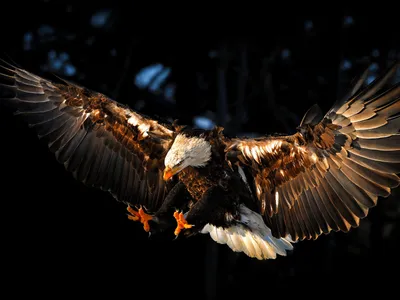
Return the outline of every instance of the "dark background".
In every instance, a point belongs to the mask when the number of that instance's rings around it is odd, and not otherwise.
[[[222,35],[218,29],[201,29],[204,24],[183,22],[171,17],[166,24],[178,22],[179,31],[173,30],[126,4],[93,2],[89,5],[71,1],[31,1],[23,4],[16,1],[1,9],[0,57],[47,78],[55,80],[53,73],[105,94],[139,111],[179,120],[184,124],[207,126],[212,122],[223,125],[227,134],[248,136],[275,132],[293,133],[306,110],[316,101],[325,112],[349,87],[354,78],[370,66],[370,81],[400,54],[398,19],[385,16],[357,16],[355,10],[347,9],[334,16],[278,16],[262,19],[262,25],[249,29],[246,35]],[[106,193],[86,187],[71,177],[30,129],[2,106],[0,115],[1,153],[1,253],[2,293],[11,292],[13,296],[40,296],[54,299],[103,296],[107,298],[167,297],[195,299],[216,299],[245,296],[249,298],[259,293],[265,298],[275,295],[281,297],[306,296],[362,296],[378,291],[381,296],[391,292],[399,277],[397,273],[400,211],[399,190],[387,199],[382,199],[358,228],[348,233],[332,233],[317,240],[298,243],[288,257],[280,257],[276,260],[258,261],[233,252],[225,245],[217,245],[206,235],[182,241],[150,241],[140,225],[127,220],[125,207]],[[321,287],[323,294],[314,292]]]

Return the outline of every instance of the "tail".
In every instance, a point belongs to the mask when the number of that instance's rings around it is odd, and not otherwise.
[[[273,237],[270,229],[265,224],[261,216],[257,213],[251,210],[242,204],[239,209],[241,220],[233,226],[225,228],[216,226],[208,223],[202,230],[201,233],[209,233],[212,239],[216,242],[222,244],[227,244],[234,252],[244,252],[247,256],[261,260],[268,259],[275,259],[277,255],[286,256],[288,250],[292,250],[293,248],[292,242],[290,236],[283,238],[277,238]]]

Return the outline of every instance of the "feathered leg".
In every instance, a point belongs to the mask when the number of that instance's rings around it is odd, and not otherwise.
[[[159,232],[173,227],[175,223],[174,219],[172,217],[173,212],[178,209],[184,209],[187,204],[191,198],[189,193],[188,193],[184,184],[180,182],[173,187],[164,200],[161,206],[156,213],[152,214],[148,214],[141,206],[138,210],[134,210],[131,206],[128,205],[127,209],[129,213],[128,216],[129,219],[135,221],[140,221],[143,225],[145,231],[149,232],[153,235]]]
[[[184,207],[188,205],[189,201],[192,199],[185,186],[182,182],[178,182],[170,191],[163,202],[161,206],[155,214],[155,217],[162,218],[168,215],[170,216],[172,212],[178,209],[184,209]]]
[[[156,234],[164,232],[171,232],[176,224],[175,220],[173,216],[174,212],[178,210],[186,210],[190,201],[193,201],[185,186],[182,182],[178,182],[171,190],[166,197],[161,206],[158,210],[153,216],[151,223],[152,224],[151,231],[151,235],[154,237]]]
[[[192,229],[191,231],[187,231],[186,235],[200,231],[206,224],[210,223],[219,226],[228,225],[230,220],[234,221],[234,215],[230,213],[233,212],[233,206],[235,202],[228,198],[226,193],[222,188],[217,186],[209,189],[203,196],[200,201],[196,202],[191,208],[189,212],[185,215],[181,212],[175,211],[174,216],[177,222],[177,226],[175,231],[175,235],[178,236],[181,231],[185,229]]]

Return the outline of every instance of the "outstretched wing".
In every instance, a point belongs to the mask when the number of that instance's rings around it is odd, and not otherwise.
[[[22,69],[11,66],[2,66],[3,72],[0,72],[0,89],[6,94],[0,101],[16,109],[16,113],[29,123],[36,131],[39,137],[46,141],[60,163],[64,164],[67,170],[72,172],[77,179],[90,186],[95,186],[110,192],[117,199],[124,202],[133,204],[140,203],[152,210],[159,206],[165,195],[167,188],[162,178],[163,164],[163,159],[174,137],[173,130],[122,105],[108,98],[104,95],[70,83],[56,84],[37,76]]]
[[[376,205],[379,196],[386,197],[390,195],[391,189],[399,185],[400,179],[396,174],[400,172],[400,82],[394,83],[394,76],[399,70],[398,62],[382,76],[366,87],[361,89],[364,76],[355,87],[354,92],[343,101],[338,103],[324,116],[315,105],[305,115],[297,133],[289,136],[274,136],[255,139],[233,139],[228,143],[227,158],[232,165],[236,165],[253,179],[251,183],[261,211],[276,237],[284,237],[290,234],[293,240],[317,238],[320,234],[335,231],[347,231],[352,227],[358,227],[360,219],[366,216],[370,208]]]

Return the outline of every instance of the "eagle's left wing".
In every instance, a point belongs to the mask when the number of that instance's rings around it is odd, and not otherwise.
[[[342,103],[338,103],[324,117],[316,106],[308,111],[295,134],[287,136],[274,136],[255,139],[235,139],[228,141],[227,158],[231,164],[248,174],[253,180],[249,183],[259,201],[260,210],[276,237],[284,237],[290,234],[293,240],[314,239],[323,233],[327,234],[331,231],[346,231],[359,225],[359,220],[367,215],[369,209],[377,204],[378,196],[386,197],[390,195],[391,189],[399,185],[400,179],[396,174],[400,172],[400,83],[391,83],[394,76],[399,70],[399,62],[384,75],[365,88],[360,87]]]

